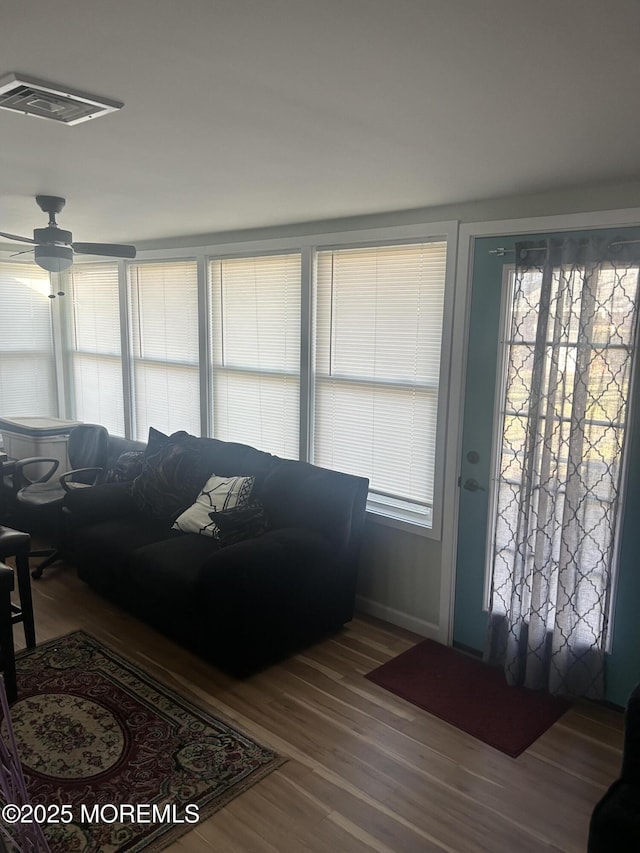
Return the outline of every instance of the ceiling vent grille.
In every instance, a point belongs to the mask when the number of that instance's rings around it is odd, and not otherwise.
[[[107,113],[121,109],[124,104],[73,90],[63,89],[60,86],[13,73],[0,77],[0,108],[51,120],[68,125],[73,125],[96,118]]]

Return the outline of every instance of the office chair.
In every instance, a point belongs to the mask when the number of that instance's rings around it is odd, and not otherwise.
[[[106,472],[108,449],[108,431],[101,425],[83,424],[70,429],[67,450],[71,469],[53,480],[60,463],[57,459],[46,457],[35,457],[19,460],[15,463],[14,485],[21,526],[41,532],[43,528],[56,543],[55,547],[40,551],[32,551],[30,556],[47,556],[32,572],[32,577],[40,579],[43,570],[63,557],[63,524],[62,507],[66,493],[74,489],[92,486],[103,480]],[[33,480],[27,473],[36,464],[41,471],[43,466],[48,466],[45,473]]]

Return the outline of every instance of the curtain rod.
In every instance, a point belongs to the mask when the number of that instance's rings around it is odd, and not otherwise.
[[[507,249],[503,247],[492,250],[488,250],[488,254],[493,254],[501,257],[508,253],[514,253],[516,249]],[[609,244],[611,246],[617,246],[640,243],[640,240],[615,241]],[[547,251],[547,246],[542,246],[540,247],[531,247],[528,251]]]

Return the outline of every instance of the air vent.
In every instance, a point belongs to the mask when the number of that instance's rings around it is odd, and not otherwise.
[[[0,108],[51,120],[69,125],[74,125],[123,108],[122,103],[68,89],[64,89],[60,86],[13,73],[0,77]]]

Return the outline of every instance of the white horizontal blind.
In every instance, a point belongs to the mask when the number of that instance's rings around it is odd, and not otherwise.
[[[317,464],[368,477],[373,500],[382,503],[390,513],[412,518],[430,527],[433,499],[439,381],[447,247],[444,241],[415,244],[319,251],[317,261],[315,329],[314,460]]]
[[[211,394],[213,433],[216,438],[246,443],[284,457],[299,458],[301,260],[299,254],[211,260],[209,264],[209,303],[211,307]]]
[[[83,422],[103,424],[112,435],[124,436],[125,432],[121,348],[118,267],[117,263],[77,264],[71,270],[69,285],[72,312],[70,348],[69,352],[72,383],[73,417]]]
[[[197,266],[194,260],[131,264],[128,269],[130,294],[131,338],[133,361],[133,389],[135,420],[135,438],[146,441],[150,425],[167,434],[180,430],[200,435],[199,346],[197,276]]]
[[[2,261],[0,265],[0,416],[57,416],[57,397],[53,349],[49,274],[34,263]]]

